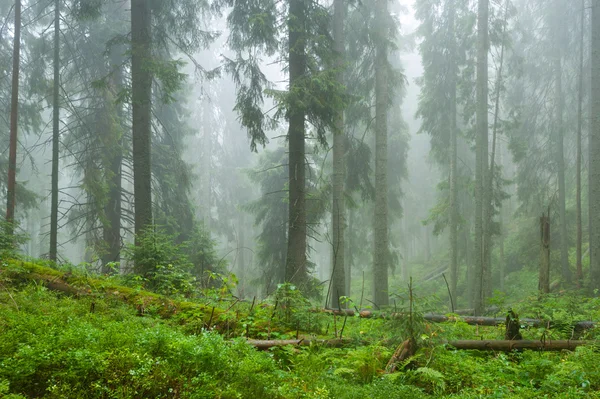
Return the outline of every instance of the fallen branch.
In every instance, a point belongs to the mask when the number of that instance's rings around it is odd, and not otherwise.
[[[568,350],[573,351],[577,346],[592,345],[596,343],[593,341],[567,340],[540,341],[526,340],[459,340],[448,342],[448,347],[463,350],[482,350],[501,351],[506,352],[525,349],[547,351],[555,351]]]

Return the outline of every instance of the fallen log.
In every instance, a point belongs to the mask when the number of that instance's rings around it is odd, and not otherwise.
[[[337,348],[346,346],[357,342],[356,340],[348,339],[302,339],[280,340],[262,340],[248,339],[246,342],[257,349],[262,350],[267,350],[271,348],[291,345],[292,346],[301,346],[320,345]]]
[[[470,325],[491,326],[498,326],[506,323],[506,319],[498,317],[497,318],[491,317],[470,316],[458,317],[433,314],[425,314],[424,319],[428,321],[438,323],[462,321]],[[520,318],[518,322],[522,325],[534,327],[555,327],[559,324],[555,322],[538,319],[526,318]],[[597,327],[597,323],[593,321],[580,321],[572,324],[573,329],[580,332],[584,330],[596,328]]]
[[[555,351],[568,350],[573,351],[577,346],[591,345],[595,343],[594,341],[568,340],[537,341],[531,340],[459,340],[448,342],[448,348],[453,348],[461,350],[484,350],[508,352],[510,351],[527,349],[531,350],[550,351]]]

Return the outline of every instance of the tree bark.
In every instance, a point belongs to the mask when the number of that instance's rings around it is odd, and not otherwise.
[[[103,239],[108,248],[102,257],[103,269],[103,273],[110,273],[114,270],[108,266],[110,262],[120,262],[121,240],[121,221],[122,203],[121,199],[122,189],[122,160],[123,156],[122,151],[122,122],[123,118],[122,105],[117,104],[116,116],[118,121],[118,127],[116,132],[112,132],[109,160],[106,167],[109,178],[109,190],[108,201],[104,209],[105,216],[107,221],[103,227]],[[110,64],[112,68],[112,90],[114,99],[122,88],[123,82],[123,69],[122,65],[123,49],[120,45],[111,49]]]
[[[541,251],[539,275],[539,292],[547,295],[550,291],[550,215],[549,217],[550,212],[548,210],[548,215],[543,214],[540,220],[541,246]]]
[[[501,351],[508,352],[516,350],[528,349],[546,351],[557,351],[568,350],[573,351],[576,347],[581,346],[590,345],[595,342],[589,341],[566,340],[542,341],[520,340],[460,340],[448,342],[448,347],[463,350],[482,350]]]
[[[151,161],[151,110],[152,80],[151,63],[152,59],[151,48],[151,13],[150,4],[145,0],[132,0],[131,7],[132,55],[132,72],[133,154],[135,225],[136,245],[143,232],[153,223],[152,214]],[[140,269],[139,265],[135,265],[136,272],[143,273],[148,271]]]
[[[18,107],[19,85],[20,63],[21,14],[21,0],[15,0],[15,11],[13,46],[13,59],[12,80],[10,124],[9,160],[8,169],[7,196],[7,204],[6,219],[8,231],[6,232],[11,236],[14,232],[15,210],[16,176],[17,140],[18,120]]]
[[[494,118],[492,132],[492,147],[488,177],[486,183],[486,195],[487,219],[485,223],[487,227],[485,231],[485,242],[487,243],[485,249],[485,263],[487,264],[485,281],[488,283],[485,286],[486,296],[491,296],[492,292],[492,273],[491,266],[492,234],[491,227],[493,219],[494,193],[494,184],[496,165],[495,161],[497,144],[497,135],[499,122],[500,100],[503,76],[504,57],[505,49],[505,35],[508,16],[508,12],[509,0],[506,0],[505,5],[501,49],[499,65],[497,72],[495,93]]]
[[[333,191],[332,218],[332,262],[331,307],[336,308],[340,307],[339,297],[346,296],[345,257],[345,226],[346,220],[344,187],[345,171],[344,159],[345,153],[344,143],[345,139],[344,124],[344,109],[338,109],[336,117],[336,130],[333,135],[333,178],[332,187]],[[345,37],[344,29],[346,9],[347,5],[344,0],[334,0],[334,23],[333,31],[334,41],[334,50],[336,54],[336,77],[338,84],[343,85],[344,81]]]
[[[373,302],[379,306],[385,306],[389,304],[388,281],[389,255],[388,197],[387,176],[387,143],[388,91],[388,79],[387,74],[388,62],[387,29],[388,7],[387,0],[377,0],[376,5],[376,13],[377,29],[376,33],[375,88],[376,113],[375,118],[375,196],[374,227],[373,282]]]
[[[478,31],[477,70],[477,92],[476,99],[477,103],[476,118],[476,174],[475,201],[476,205],[475,226],[475,268],[473,296],[473,302],[476,316],[482,313],[485,301],[485,278],[487,273],[486,256],[486,224],[488,203],[486,194],[485,183],[487,179],[488,149],[488,22],[489,0],[478,0],[478,16],[477,27]]]
[[[556,107],[555,111],[556,123],[556,134],[555,138],[556,146],[556,157],[558,176],[558,198],[559,212],[560,234],[560,250],[562,278],[568,286],[571,282],[571,274],[569,266],[568,253],[568,236],[566,222],[566,197],[565,174],[563,126],[564,99],[562,85],[562,59],[559,55],[555,61],[554,65],[555,71],[555,95]]]
[[[450,242],[450,296],[457,302],[458,267],[458,221],[459,217],[458,202],[458,169],[457,165],[458,159],[457,120],[457,68],[455,22],[456,12],[455,1],[451,0],[448,4],[449,20],[449,37],[452,43],[450,66],[451,69],[449,86],[450,90],[450,143],[451,146],[450,153],[450,232],[449,236]]]
[[[288,132],[289,150],[289,209],[287,253],[285,275],[285,281],[301,286],[307,282],[308,278],[306,251],[306,225],[305,170],[306,166],[305,155],[305,112],[300,100],[298,98],[288,110],[289,128]],[[306,73],[306,4],[305,0],[290,0],[289,7],[289,84],[290,92],[293,92]]]
[[[581,27],[579,63],[578,90],[578,114],[576,139],[577,143],[576,164],[576,222],[577,226],[576,247],[576,274],[577,288],[581,288],[583,283],[582,256],[582,215],[581,192],[581,178],[582,156],[582,136],[583,114],[583,92],[584,88],[583,84],[584,66],[584,50],[585,16],[585,0],[581,0],[581,16],[580,23]]]
[[[600,289],[600,0],[593,0],[592,15],[592,76],[591,99],[591,126],[589,134],[589,189],[590,241],[590,258],[591,290]]]
[[[53,71],[54,76],[53,87],[53,124],[52,147],[51,206],[50,231],[50,238],[49,259],[53,261],[57,261],[58,215],[58,211],[59,151],[59,135],[60,107],[59,100],[60,76],[60,0],[55,0],[54,5],[55,9],[54,22],[54,48]]]

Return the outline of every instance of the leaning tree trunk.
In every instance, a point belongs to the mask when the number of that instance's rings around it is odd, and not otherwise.
[[[387,6],[388,0],[377,0],[376,7],[377,32],[376,36],[375,85],[376,108],[375,125],[376,136],[375,141],[375,198],[374,231],[373,278],[373,302],[379,306],[384,306],[389,304],[388,286],[389,248],[387,167],[387,133],[388,88],[387,69],[388,65],[387,24],[388,11]]]
[[[332,219],[332,262],[331,305],[334,309],[340,307],[339,297],[346,296],[345,257],[345,225],[346,219],[344,191],[345,168],[344,161],[344,142],[345,138],[344,129],[344,109],[338,109],[336,117],[336,128],[333,139],[333,180],[332,184],[333,190]],[[344,65],[345,41],[344,27],[346,10],[345,0],[334,0],[334,48],[337,57],[336,62],[337,73],[336,79],[339,84],[344,85],[344,76],[343,69]]]
[[[50,238],[49,259],[53,261],[57,260],[58,215],[58,210],[59,150],[59,133],[60,103],[59,105],[60,73],[60,0],[55,0],[54,5],[55,9],[54,22],[54,48],[53,71],[54,75],[53,88],[53,124],[52,147],[51,206],[50,231]]]
[[[133,123],[132,127],[133,143],[133,157],[135,226],[136,244],[144,231],[152,224],[151,156],[151,115],[152,75],[149,65],[152,57],[151,52],[151,15],[150,4],[145,0],[132,0],[131,4],[132,80],[132,101]],[[137,273],[146,273],[142,265],[134,265]]]
[[[600,0],[593,0],[592,15],[592,76],[591,99],[591,126],[589,134],[589,190],[590,240],[590,261],[591,289],[600,289]]]
[[[17,146],[18,112],[19,78],[20,68],[21,8],[21,0],[15,0],[15,28],[13,40],[13,58],[12,81],[10,124],[9,160],[8,169],[7,200],[6,223],[7,221],[8,234],[12,235],[14,231],[15,204],[16,182],[16,168]]]
[[[475,201],[476,205],[475,226],[475,268],[473,298],[473,303],[476,315],[483,313],[485,294],[485,278],[487,270],[486,265],[486,234],[487,204],[485,192],[485,182],[487,177],[488,129],[488,22],[489,0],[478,0],[478,20],[477,24],[478,34],[477,67],[477,105],[476,118],[477,122],[476,147],[476,190]]]
[[[579,63],[578,90],[578,111],[576,143],[577,150],[576,155],[576,222],[577,226],[576,245],[576,275],[577,287],[581,289],[583,282],[582,257],[582,219],[581,196],[581,175],[582,153],[582,135],[583,113],[583,99],[584,49],[585,15],[585,0],[581,0],[581,6],[580,23],[581,27]]]
[[[289,210],[287,255],[285,268],[285,281],[299,285],[303,285],[308,279],[306,252],[306,245],[307,239],[306,232],[305,163],[305,111],[301,102],[295,102],[288,110],[289,128],[288,132],[289,150]],[[306,0],[289,0],[289,83],[290,91],[294,91],[297,86],[303,83],[299,82],[306,73],[306,42]]]

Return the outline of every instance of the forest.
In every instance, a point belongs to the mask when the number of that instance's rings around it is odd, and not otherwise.
[[[0,204],[6,204],[0,217],[0,398],[132,398],[239,399],[600,398],[600,0],[0,0]]]

